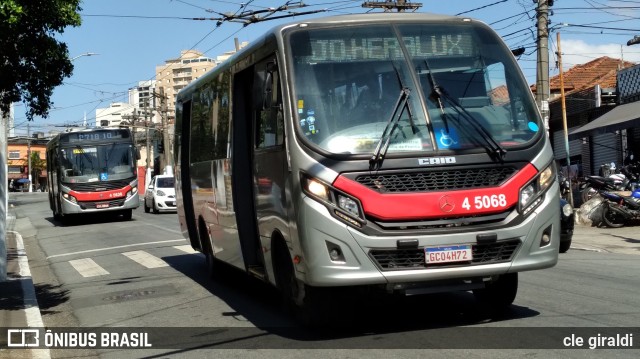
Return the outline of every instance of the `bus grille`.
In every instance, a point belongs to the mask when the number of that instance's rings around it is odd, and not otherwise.
[[[119,180],[104,182],[77,183],[64,183],[64,185],[68,187],[72,190],[80,192],[86,192],[105,191],[119,189],[123,188],[130,184],[134,178],[123,180]]]
[[[108,207],[104,208],[121,207],[125,204],[125,199],[117,199],[115,200],[106,201],[92,202],[79,202],[79,206],[84,210],[89,209],[96,209],[98,204],[102,205],[104,204],[108,204]]]
[[[515,173],[516,169],[512,167],[498,167],[496,168],[483,168],[450,170],[396,173],[361,175],[356,178],[356,181],[376,191],[385,193],[392,192],[418,192],[435,191],[468,189],[498,186]]]
[[[427,266],[425,263],[425,255],[424,248],[372,250],[368,253],[382,271],[396,270],[423,269],[438,267],[447,267],[473,265],[506,262],[510,261],[521,243],[519,239],[513,239],[499,242],[472,245],[473,260],[470,262],[447,263]]]

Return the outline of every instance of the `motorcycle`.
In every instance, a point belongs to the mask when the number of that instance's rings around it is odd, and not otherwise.
[[[569,194],[571,190],[571,185],[569,179],[567,178],[560,172],[557,177],[560,188],[560,192],[561,198],[566,199],[564,200],[569,200]]]
[[[640,219],[640,188],[633,191],[631,196],[623,196],[615,193],[604,191],[600,191],[599,193],[604,200],[602,204],[602,220],[608,227],[617,228],[624,226],[629,221],[633,219]]]
[[[640,178],[639,164],[635,163],[621,167],[620,173],[611,173],[608,177],[602,176],[591,176],[585,177],[584,181],[580,188],[581,193],[582,203],[585,203],[600,191],[605,191],[609,192],[614,191],[633,191],[638,185]],[[606,170],[605,170],[603,174],[607,174],[610,170]],[[615,167],[612,165],[611,170],[615,171]]]

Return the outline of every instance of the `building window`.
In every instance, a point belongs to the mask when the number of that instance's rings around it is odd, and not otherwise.
[[[8,166],[8,173],[13,174],[18,174],[22,173],[22,166]]]
[[[9,151],[9,159],[20,159],[20,151]]]

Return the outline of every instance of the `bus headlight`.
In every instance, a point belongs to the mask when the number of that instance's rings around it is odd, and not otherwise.
[[[77,199],[73,196],[67,193],[63,193],[62,195],[64,199],[65,199],[71,202],[72,203],[77,204]]]
[[[310,177],[305,174],[301,174],[301,184],[303,192],[312,198],[328,207],[334,217],[354,226],[358,227],[362,227],[365,222],[362,207],[359,200],[317,179]]]
[[[542,194],[552,185],[555,174],[555,168],[552,163],[543,170],[530,182],[520,190],[519,199],[519,204],[520,212],[524,214],[528,213],[536,207],[542,202]]]

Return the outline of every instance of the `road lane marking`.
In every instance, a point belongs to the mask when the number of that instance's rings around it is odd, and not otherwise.
[[[90,277],[106,275],[111,274],[100,266],[94,261],[90,258],[84,258],[82,259],[72,260],[68,262],[85,278]]]
[[[125,256],[133,260],[143,266],[147,268],[156,268],[169,266],[166,262],[161,259],[150,254],[144,251],[134,251],[130,252],[121,253]]]
[[[173,248],[175,248],[186,253],[190,254],[194,254],[199,253],[199,252],[195,250],[190,246],[192,245],[183,245],[179,246],[173,246]]]
[[[136,243],[132,244],[118,246],[102,248],[75,252],[52,255],[45,258],[47,259],[56,258],[66,256],[89,253],[104,251],[112,250],[113,249],[126,248],[136,246],[148,245],[153,244],[161,244],[165,243],[185,241],[185,239],[179,239],[175,240],[171,240],[151,242]]]
[[[11,231],[7,231],[7,233],[13,233],[15,238],[20,280],[23,293],[23,300],[26,323],[28,327],[44,327],[44,326],[39,307],[31,274],[23,239],[19,232]],[[31,349],[31,357],[38,359],[51,359],[49,348],[43,349]],[[8,220],[15,219],[15,217],[8,216]]]

